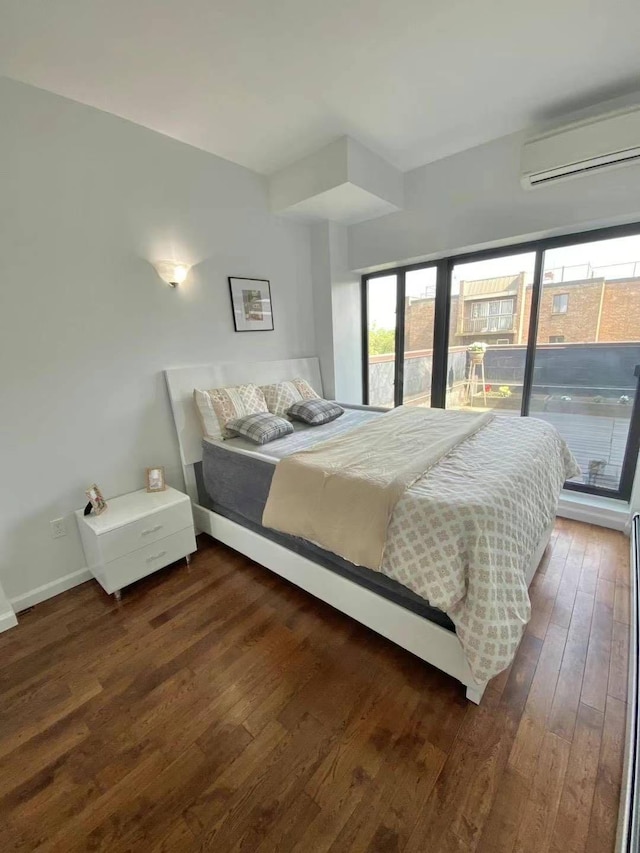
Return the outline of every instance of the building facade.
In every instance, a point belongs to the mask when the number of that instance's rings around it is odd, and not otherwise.
[[[537,339],[540,344],[619,342],[640,340],[640,278],[608,279],[601,277],[570,281],[555,281],[551,278],[543,282],[540,304]],[[451,296],[449,346],[465,346],[477,340],[496,345],[527,344],[532,295],[532,285],[525,282],[525,272],[518,275],[473,281],[461,281],[458,295]],[[405,352],[431,349],[434,324],[435,298],[429,297],[417,299],[407,298],[405,308]]]

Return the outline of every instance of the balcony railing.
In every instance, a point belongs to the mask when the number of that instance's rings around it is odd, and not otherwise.
[[[629,261],[620,263],[603,266],[592,267],[590,263],[580,264],[551,268],[545,268],[543,275],[543,283],[549,284],[598,278],[611,279],[635,278],[640,277],[640,261]]]
[[[512,332],[514,329],[515,314],[504,314],[483,317],[469,318],[464,318],[463,325],[463,333],[468,334],[503,332]]]

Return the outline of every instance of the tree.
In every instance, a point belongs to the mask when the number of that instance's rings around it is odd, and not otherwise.
[[[368,338],[368,343],[369,355],[377,355],[394,354],[395,350],[395,329],[383,329],[379,328],[374,325],[369,329]]]

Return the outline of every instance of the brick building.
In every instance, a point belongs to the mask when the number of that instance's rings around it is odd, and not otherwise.
[[[640,277],[617,279],[599,277],[572,281],[546,280],[542,289],[538,325],[538,342],[543,343],[583,343],[640,341]],[[473,281],[461,281],[458,295],[452,297],[450,316],[450,346],[464,346],[479,340],[491,344],[527,344],[533,287],[525,282],[525,272],[516,275]],[[408,298],[405,307],[405,351],[427,350],[432,348],[435,300],[432,296],[418,299]]]

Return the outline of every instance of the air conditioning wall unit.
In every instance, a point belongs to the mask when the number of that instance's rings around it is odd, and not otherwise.
[[[521,162],[521,183],[526,190],[575,177],[634,163],[640,164],[640,106],[614,112],[595,118],[574,123],[529,139],[523,146]]]

